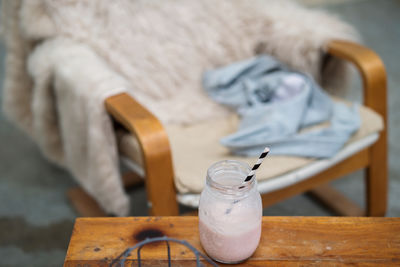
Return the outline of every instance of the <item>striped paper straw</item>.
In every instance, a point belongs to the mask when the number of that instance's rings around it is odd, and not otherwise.
[[[255,165],[254,165],[252,169],[244,181],[246,182],[250,181],[253,177],[255,173],[255,171],[259,168],[262,163],[264,159],[270,151],[271,150],[267,147],[266,147],[259,157]]]
[[[266,147],[259,157],[256,163],[246,178],[245,178],[244,182],[248,182],[249,181],[254,177],[255,171],[259,168],[263,161],[270,151],[271,150],[267,147]],[[234,200],[231,206],[231,207],[226,210],[225,214],[229,214],[232,210],[233,209],[233,205],[240,201],[238,200]],[[239,189],[241,189],[245,187],[246,186],[240,186]]]

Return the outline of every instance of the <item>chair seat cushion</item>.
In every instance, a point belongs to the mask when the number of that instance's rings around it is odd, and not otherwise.
[[[167,125],[166,128],[169,138],[172,152],[175,175],[175,183],[179,193],[199,193],[203,188],[206,176],[206,172],[209,166],[218,161],[228,159],[240,160],[246,162],[251,166],[256,162],[257,158],[249,157],[243,157],[231,155],[227,149],[218,142],[220,138],[236,131],[239,120],[236,115],[231,115],[229,118],[210,121],[193,125]],[[268,159],[258,171],[256,177],[259,182],[274,178],[304,167],[318,161],[317,159],[291,156],[274,156],[270,155]],[[383,120],[377,113],[367,107],[361,106],[360,111],[362,125],[359,130],[355,133],[344,147],[376,133],[383,129]],[[135,162],[136,165],[142,166],[143,162],[139,145],[135,137],[127,133],[118,136],[120,153],[124,156]],[[323,123],[312,127],[326,127],[329,123]]]

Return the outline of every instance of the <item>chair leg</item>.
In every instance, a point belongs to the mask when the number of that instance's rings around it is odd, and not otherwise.
[[[174,174],[172,166],[172,162],[169,155],[168,159],[158,160],[154,165],[149,162],[146,168],[146,178],[145,182],[148,201],[149,209],[149,214],[152,216],[175,216],[179,215],[179,211],[178,204],[176,198],[176,191],[174,181]]]
[[[325,184],[320,186],[309,191],[308,193],[319,202],[337,214],[341,216],[365,216],[365,211],[351,200],[328,184]]]
[[[81,188],[79,187],[75,187],[70,189],[69,189],[67,193],[68,198],[73,206],[81,217],[106,217],[108,216],[95,200]]]
[[[134,172],[127,172],[122,175],[122,180],[125,188],[128,188],[140,186],[144,184],[144,179],[138,175]]]
[[[387,155],[386,138],[385,134],[381,134],[381,138],[370,148],[370,162],[369,166],[366,171],[366,205],[367,203],[366,212],[366,216],[385,216],[387,205],[388,177]]]
[[[72,205],[76,210],[78,214],[82,217],[108,217],[107,213],[103,210],[93,197],[88,194],[85,190],[77,186],[68,190],[67,196]],[[124,187],[132,187],[141,185],[145,182],[139,176],[132,172],[128,172],[122,175]]]

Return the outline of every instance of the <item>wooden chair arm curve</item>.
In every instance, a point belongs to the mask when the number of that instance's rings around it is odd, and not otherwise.
[[[178,215],[175,193],[176,195],[173,177],[174,176],[171,151],[167,133],[159,120],[149,111],[126,92],[106,98],[105,103],[106,109],[110,115],[136,137],[141,148],[142,155],[146,177],[146,181],[147,196],[150,201],[150,213],[153,215]],[[161,201],[160,194],[163,194],[164,200]]]
[[[123,125],[126,129],[136,137],[142,150],[144,160],[150,156],[156,156],[156,154],[165,153],[170,154],[170,149],[167,135],[162,125],[159,121],[153,114],[140,104],[132,97],[126,93],[121,93],[107,98],[105,102],[106,109],[111,116],[118,122]]]
[[[345,41],[332,41],[328,46],[328,53],[339,58],[352,62],[358,69],[362,77],[364,90],[364,104],[379,113],[382,117],[384,122],[385,128],[380,132],[380,136],[376,143],[372,145],[369,150],[370,164],[367,169],[366,176],[367,208],[367,214],[370,216],[384,216],[387,208],[387,190],[388,186],[387,182],[388,172],[387,147],[387,80],[384,65],[382,61],[376,53],[369,49],[361,45]]]
[[[359,44],[347,41],[335,40],[329,43],[327,47],[327,53],[338,58],[349,61],[356,66],[362,77],[364,92],[364,104],[373,109],[381,115],[386,123],[387,111],[387,79],[384,64],[378,55],[372,50]]]

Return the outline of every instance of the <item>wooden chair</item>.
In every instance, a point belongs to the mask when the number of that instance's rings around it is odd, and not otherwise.
[[[263,206],[265,208],[290,197],[306,192],[310,192],[325,204],[341,215],[365,216],[385,216],[387,204],[387,123],[386,76],[384,66],[380,58],[371,50],[358,44],[338,40],[330,42],[327,48],[327,55],[349,61],[355,65],[362,77],[363,85],[364,105],[373,110],[381,116],[385,127],[380,133],[376,142],[371,142],[365,147],[343,160],[339,158],[334,165],[321,168],[319,173],[307,173],[303,175],[301,180],[262,195]],[[174,171],[169,138],[165,130],[157,118],[130,96],[124,93],[110,97],[105,102],[106,108],[111,116],[137,139],[140,148],[144,173],[150,215],[178,215],[177,190],[174,183]],[[363,210],[327,184],[329,182],[363,168],[366,168],[366,211]],[[103,212],[91,197],[86,194],[83,190],[75,188],[69,192],[69,196],[74,205],[83,216],[105,216]],[[125,186],[140,183],[135,175],[129,174],[124,176]]]

